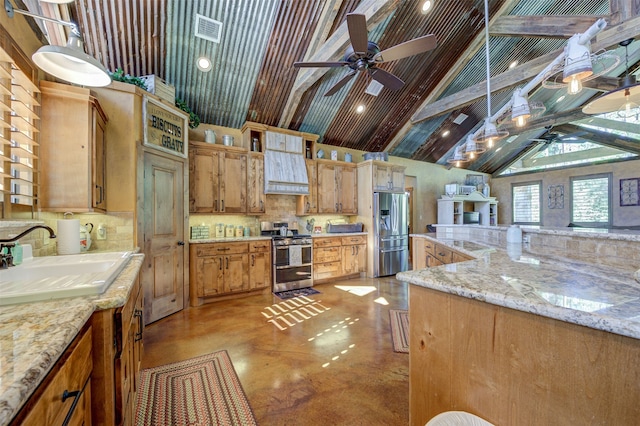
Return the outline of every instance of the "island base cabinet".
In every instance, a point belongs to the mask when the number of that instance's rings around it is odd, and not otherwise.
[[[66,416],[70,413],[69,425],[91,425],[91,375],[93,367],[92,360],[92,336],[91,327],[86,327],[73,341],[45,379],[30,398],[34,403],[27,402],[22,410],[12,421],[10,425],[22,425],[35,426],[64,424]],[[78,400],[74,407],[74,395],[63,398],[65,392],[79,392],[76,396]]]
[[[418,286],[411,285],[409,306],[410,320],[410,425],[421,426],[439,413],[452,410],[463,410],[479,416],[496,425],[574,425],[597,424],[626,425],[637,424],[640,414],[640,340],[601,331]]]

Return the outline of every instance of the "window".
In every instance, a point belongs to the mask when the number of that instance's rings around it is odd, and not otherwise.
[[[611,208],[611,174],[598,174],[571,178],[571,223],[583,226],[601,227],[608,226],[611,222],[610,218]]]
[[[36,165],[38,144],[37,139],[39,118],[36,114],[36,109],[39,105],[36,99],[39,90],[23,72],[18,68],[13,60],[4,50],[0,48],[0,185],[0,191],[5,194],[9,194],[10,203],[29,206],[35,205]]]
[[[512,184],[512,198],[513,202],[512,209],[512,222],[515,224],[541,225],[541,181],[532,182]]]

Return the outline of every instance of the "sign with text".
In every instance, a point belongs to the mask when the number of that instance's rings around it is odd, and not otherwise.
[[[187,158],[188,134],[188,117],[182,114],[159,101],[145,96],[144,101],[144,145],[159,149],[163,151]]]

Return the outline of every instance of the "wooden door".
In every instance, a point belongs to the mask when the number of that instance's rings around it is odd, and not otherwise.
[[[190,151],[189,174],[189,211],[195,213],[211,213],[219,211],[220,196],[219,191],[219,152],[211,149],[193,149]]]
[[[246,195],[247,193],[247,155],[238,153],[226,152],[224,155],[224,159],[221,163],[220,177],[220,212],[233,213],[246,213],[247,209]]]
[[[225,273],[225,287],[227,291],[234,292],[248,290],[249,286],[248,261],[248,253],[241,254],[230,254],[225,256],[224,275]]]
[[[339,184],[339,198],[338,202],[339,206],[338,212],[344,214],[357,214],[357,175],[355,167],[346,167],[340,167],[338,180]]]
[[[405,167],[392,166],[390,167],[389,176],[390,184],[391,188],[395,191],[405,191]]]
[[[338,189],[336,182],[336,166],[332,164],[319,164],[317,171],[317,180],[318,213],[336,213],[338,209],[337,195]]]
[[[348,275],[357,272],[357,252],[356,254],[357,246],[355,245],[342,246],[342,255],[343,271],[342,271],[344,275]]]
[[[389,167],[385,166],[374,164],[373,167],[373,184],[374,190],[390,190],[390,184]]]
[[[223,269],[224,261],[224,256],[207,256],[196,258],[197,283],[193,283],[198,286],[198,297],[202,297],[215,296],[224,293],[224,273]]]
[[[253,153],[249,155],[249,159],[247,187],[247,209],[248,213],[265,213],[264,178],[264,155]]]
[[[357,263],[357,272],[366,272],[366,265],[367,265],[366,261],[367,259],[366,244],[359,244],[361,245],[356,245]]]
[[[141,273],[145,301],[144,324],[150,323],[183,309],[184,303],[185,215],[184,203],[185,189],[183,161],[160,156],[150,152],[144,152],[143,213],[143,243],[145,258]]]
[[[315,161],[311,160],[305,160],[309,183],[309,195],[305,196],[306,200],[305,209],[307,213],[318,213],[318,188],[317,179],[318,181],[317,165]]]

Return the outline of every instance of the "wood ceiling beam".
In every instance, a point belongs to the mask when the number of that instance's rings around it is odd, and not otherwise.
[[[554,129],[567,134],[580,131],[587,132],[579,137],[604,146],[614,148],[628,152],[640,154],[640,143],[638,140],[631,138],[614,134],[609,132],[577,126],[572,124],[564,124],[554,128]]]
[[[450,68],[446,75],[431,92],[417,109],[418,112],[425,108],[439,97],[448,87],[471,60],[478,50],[484,47],[485,43],[485,36],[484,31],[480,31],[474,38],[467,49],[459,55],[458,59],[454,65]],[[413,125],[412,120],[406,122],[402,128],[397,132],[384,149],[384,151],[389,151],[395,148],[402,141]],[[493,22],[501,16],[510,12],[520,0],[506,0],[503,4],[490,20],[489,27],[491,28]]]
[[[590,116],[582,120],[576,122],[575,124],[584,124],[588,125],[595,126],[617,130],[623,132],[627,132],[631,133],[640,134],[640,126],[639,124],[621,121],[610,119],[594,116]]]
[[[601,148],[596,148],[553,155],[550,155],[546,157],[523,159],[522,163],[523,167],[528,167],[548,165],[553,165],[562,162],[567,162],[592,159],[624,153],[621,150],[609,147],[599,147]]]
[[[608,16],[584,15],[541,15],[513,16],[499,16],[490,26],[490,36],[519,37],[558,38],[569,38],[575,34],[582,33],[589,29],[595,20],[599,18],[608,18]]]
[[[344,0],[330,0],[325,4],[313,35],[311,38],[311,42],[308,47],[304,59],[305,62],[311,61],[311,57],[319,52],[322,46],[327,40],[330,31],[342,4]]]
[[[427,105],[414,114],[410,120],[413,124],[445,114],[483,99],[486,95],[486,80],[452,95]],[[514,68],[492,78],[490,84],[492,93],[510,88],[526,82],[539,74],[545,67],[563,52],[559,49]],[[640,36],[640,16],[637,16],[618,25],[606,29],[597,35],[592,44],[592,51],[617,47],[620,41]]]
[[[308,89],[323,76],[327,73],[330,68],[301,68],[298,73],[279,122],[278,127],[287,128],[292,119],[304,93]],[[339,61],[350,43],[346,20],[339,27],[316,52],[306,61],[311,62]],[[372,28],[384,20],[391,13],[392,13],[400,0],[364,0],[356,9],[353,13],[365,14],[368,28]]]

